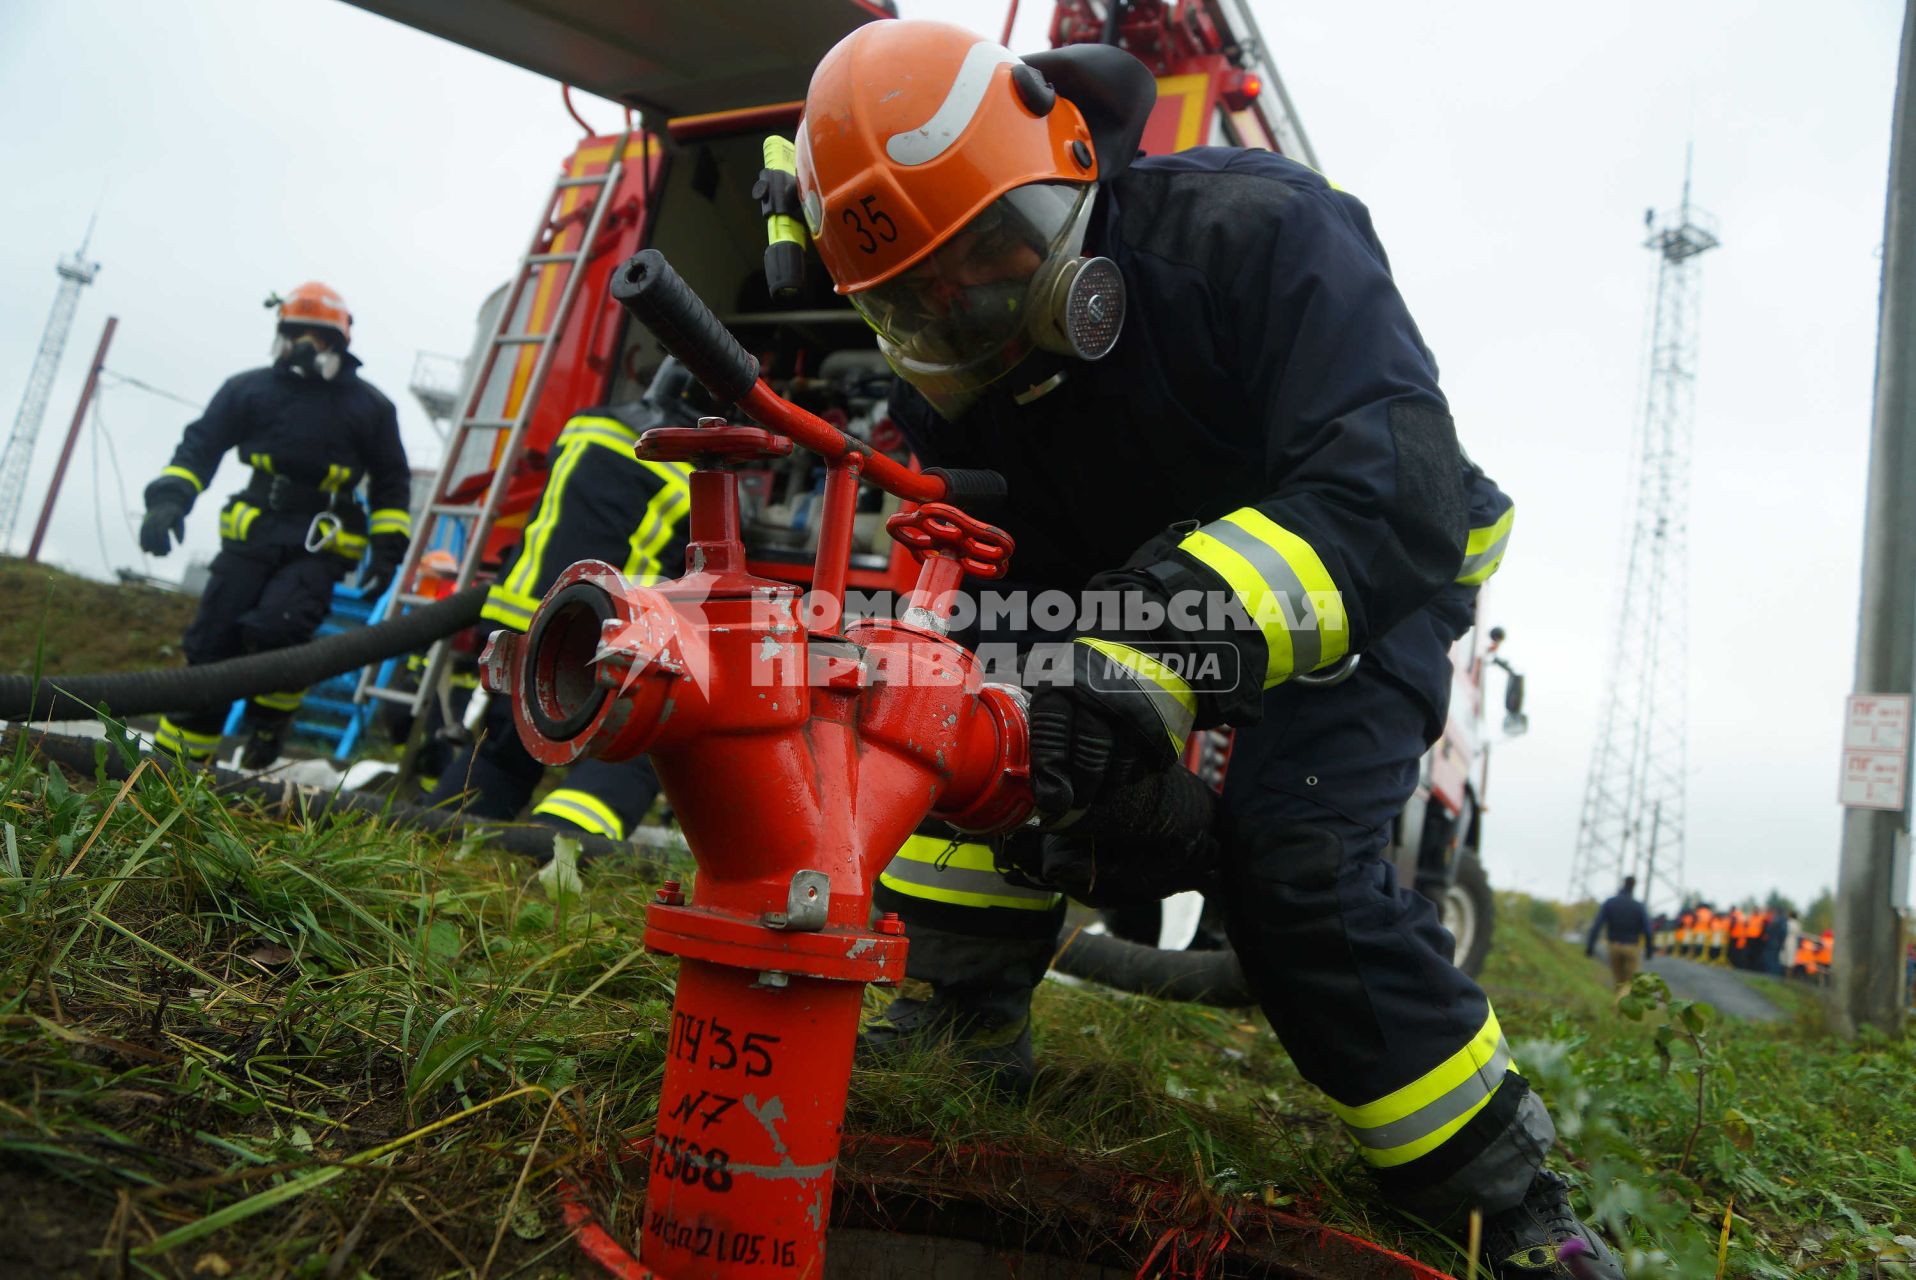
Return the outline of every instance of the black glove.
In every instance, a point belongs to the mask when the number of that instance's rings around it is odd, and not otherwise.
[[[1066,826],[1119,787],[1174,764],[1193,726],[1189,705],[1168,702],[1161,688],[1142,672],[1154,666],[1150,655],[1117,642],[1077,639],[1036,663],[1034,671],[1050,670],[1049,681],[1033,693],[1030,716],[1030,758],[1035,801],[1040,814],[1052,826]]]
[[[139,542],[143,551],[154,556],[165,556],[170,552],[173,542],[183,542],[186,507],[176,502],[162,497],[150,501],[139,534]]]
[[[371,562],[361,579],[361,588],[364,594],[375,597],[382,593],[403,562],[409,543],[408,535],[398,533],[375,534],[371,538]]]

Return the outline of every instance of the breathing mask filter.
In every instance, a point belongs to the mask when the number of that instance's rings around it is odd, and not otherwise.
[[[339,374],[342,362],[340,352],[330,348],[306,326],[282,325],[272,344],[271,357],[275,368],[299,377],[331,381]]]
[[[1007,378],[1025,384],[1011,389],[1019,404],[1035,400],[1064,381],[1072,361],[1097,360],[1111,352],[1121,331],[1126,307],[1123,276],[1110,258],[1082,256],[1097,184],[1031,183],[1006,193],[906,271],[849,297],[878,335],[880,349],[896,372],[919,389],[944,418],[957,418],[991,385]]]

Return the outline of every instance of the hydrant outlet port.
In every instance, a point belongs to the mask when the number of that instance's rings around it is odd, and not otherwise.
[[[609,693],[598,683],[596,666],[603,623],[614,616],[611,599],[602,587],[589,581],[577,581],[563,589],[540,610],[527,637],[527,672],[531,688],[524,691],[527,713],[541,736],[560,743],[577,737],[601,710]]]

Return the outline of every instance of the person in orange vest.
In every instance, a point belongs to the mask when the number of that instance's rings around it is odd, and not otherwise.
[[[1709,957],[1711,963],[1723,965],[1728,963],[1730,929],[1735,917],[1734,911],[1728,914],[1720,913],[1712,915]]]
[[[1815,975],[1816,940],[1810,935],[1804,934],[1799,938],[1797,946],[1793,953],[1791,969],[1792,975],[1812,979]]]
[[[1821,940],[1816,952],[1816,962],[1822,978],[1827,981],[1830,970],[1833,964],[1833,931],[1825,930],[1821,936]]]
[[[1676,944],[1673,953],[1679,956],[1688,956],[1690,947],[1695,916],[1694,910],[1685,909],[1680,915],[1676,935]]]
[[[1701,904],[1697,907],[1692,941],[1691,959],[1700,961],[1706,959],[1713,926],[1713,910],[1706,904]]]

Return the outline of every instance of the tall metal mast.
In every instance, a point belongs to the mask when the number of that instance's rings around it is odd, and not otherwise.
[[[0,462],[0,551],[10,544],[23,503],[24,489],[37,437],[48,405],[52,387],[77,308],[81,289],[94,281],[101,264],[85,259],[93,227],[91,221],[79,250],[55,266],[61,282],[18,410]]]
[[[1684,882],[1687,751],[1687,535],[1702,254],[1719,245],[1713,218],[1691,206],[1688,155],[1680,207],[1661,216],[1646,211],[1646,247],[1658,254],[1643,412],[1638,431],[1632,515],[1626,533],[1627,556],[1620,597],[1614,602],[1612,655],[1605,710],[1590,768],[1570,884],[1572,899],[1607,897],[1626,874],[1637,876],[1646,903],[1679,906]]]

